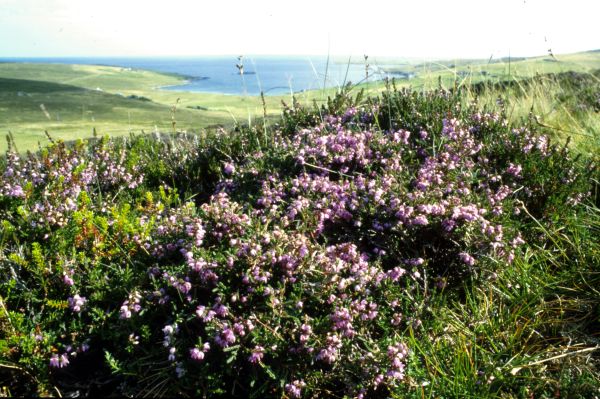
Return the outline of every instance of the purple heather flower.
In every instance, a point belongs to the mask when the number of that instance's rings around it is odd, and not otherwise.
[[[175,371],[178,378],[182,378],[187,372],[182,363],[180,362],[179,361],[176,365],[176,367]]]
[[[420,258],[414,258],[406,259],[404,262],[409,265],[412,266],[419,266],[424,264],[425,262],[425,260],[424,259],[419,257]]]
[[[65,353],[61,355],[59,361],[59,366],[60,368],[65,367],[69,365],[68,355]]]
[[[9,196],[16,197],[16,198],[25,197],[25,194],[21,186],[17,185],[15,185],[9,193]]]
[[[507,173],[511,174],[516,177],[519,177],[522,170],[522,169],[521,165],[515,165],[512,163],[510,163],[508,168],[507,169]]]
[[[227,175],[231,175],[235,172],[235,168],[233,164],[229,163],[225,163],[223,170],[223,172]]]
[[[50,359],[49,364],[52,367],[57,368],[62,367],[59,361],[59,357],[57,354],[53,354]]]
[[[195,347],[191,349],[190,350],[190,357],[194,360],[198,361],[202,361],[204,359],[205,355],[205,353],[199,349]]]
[[[264,355],[264,347],[257,345],[253,350],[252,348],[252,352],[248,359],[249,362],[254,364],[259,363],[262,359]]]
[[[87,301],[85,297],[82,297],[77,294],[76,294],[72,297],[68,298],[69,307],[75,312],[77,313],[81,311]]]
[[[416,225],[428,225],[429,223],[427,217],[423,215],[420,215],[411,220],[411,224]]]
[[[302,380],[295,380],[291,383],[285,384],[285,390],[288,395],[293,398],[300,398],[301,396],[301,389],[306,385],[304,381]]]
[[[74,280],[69,275],[65,273],[64,275],[63,273],[63,281],[66,285],[71,286],[75,285],[74,284]]]
[[[235,343],[236,339],[235,333],[228,327],[224,329],[216,336],[215,341],[218,345],[224,348],[228,347],[229,346],[234,343]]]
[[[175,347],[171,347],[169,350],[169,354],[168,359],[169,361],[174,362],[176,359],[176,349]]]
[[[120,318],[125,319],[131,318],[132,313],[126,305],[123,305],[120,309]]]
[[[373,384],[375,388],[376,389],[384,380],[384,375],[380,374],[378,374],[375,378]]]
[[[213,307],[213,309],[218,317],[225,317],[228,313],[228,309],[225,305],[221,304],[218,304]]]
[[[467,253],[463,252],[462,251],[459,255],[461,261],[469,266],[473,266],[475,262],[475,260],[472,256]]]

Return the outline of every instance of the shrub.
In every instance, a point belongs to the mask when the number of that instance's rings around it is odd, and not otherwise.
[[[254,396],[340,396],[373,397],[414,393],[422,372],[420,355],[408,344],[411,339],[428,339],[422,326],[432,315],[429,306],[443,294],[460,299],[468,281],[480,281],[509,266],[525,245],[543,241],[529,215],[546,224],[587,198],[590,187],[585,165],[572,160],[566,147],[557,149],[531,127],[510,127],[502,115],[461,107],[458,97],[446,92],[388,91],[382,97],[363,101],[344,94],[321,109],[286,109],[280,129],[261,130],[241,127],[232,132],[197,138],[106,140],[68,147],[60,143],[24,157],[9,151],[2,173],[0,196],[2,267],[0,290],[2,310],[0,350],[14,380],[8,386],[17,394],[49,394],[54,389],[70,392],[84,380],[88,394]]]

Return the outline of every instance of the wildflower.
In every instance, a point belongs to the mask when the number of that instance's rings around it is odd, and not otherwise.
[[[60,368],[65,367],[69,365],[68,355],[65,353],[61,355],[59,359],[59,366]]]
[[[176,358],[176,349],[175,347],[171,347],[169,350],[169,354],[168,359],[169,361],[174,362]]]
[[[460,254],[459,252],[459,257],[463,263],[464,263],[469,266],[473,266],[475,262],[475,260],[472,256],[467,253],[463,252],[461,252]]]
[[[252,352],[248,359],[249,362],[254,364],[259,363],[262,359],[264,355],[264,347],[257,345],[253,350],[252,348]]]
[[[225,163],[223,170],[223,172],[227,175],[231,175],[235,172],[235,168],[233,164],[229,163]]]
[[[122,305],[120,309],[120,318],[122,319],[126,319],[131,318],[132,314],[128,307],[126,305]]]
[[[423,215],[419,215],[412,220],[412,224],[415,225],[428,225],[429,223],[427,217]]]
[[[508,173],[516,177],[520,177],[520,172],[521,174],[522,169],[521,165],[515,165],[512,163],[510,163],[508,168],[507,169],[507,173]]]
[[[21,186],[17,185],[16,184],[8,194],[13,197],[18,198],[25,197],[25,194]]]
[[[57,368],[62,367],[59,360],[59,356],[57,354],[53,354],[50,359],[49,364],[52,367]]]
[[[87,301],[85,297],[82,297],[77,294],[72,297],[69,297],[68,300],[69,306],[73,311],[77,313],[81,311]]]
[[[133,345],[138,345],[139,343],[139,336],[138,336],[133,333],[131,333],[128,338],[130,343]]]
[[[191,349],[190,350],[190,357],[194,360],[198,361],[202,361],[204,359],[205,353],[199,349],[195,347]]]
[[[75,285],[74,284],[74,281],[71,276],[66,273],[64,273],[63,276],[63,281],[66,285],[71,286]]]
[[[178,378],[182,378],[187,372],[188,371],[184,368],[183,363],[179,362],[176,364],[176,368],[175,371]]]
[[[236,342],[236,337],[234,331],[232,330],[228,327],[224,329],[216,336],[215,341],[218,345],[224,348],[225,348]]]
[[[293,398],[300,398],[301,396],[301,389],[306,385],[304,381],[302,380],[295,380],[291,383],[285,384],[285,390],[288,395]]]

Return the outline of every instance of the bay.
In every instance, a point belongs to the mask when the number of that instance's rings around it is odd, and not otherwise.
[[[365,64],[333,62],[324,56],[246,56],[241,59],[244,73],[240,75],[238,67],[240,60],[235,56],[212,56],[210,57],[74,57],[40,58],[1,58],[0,62],[22,62],[103,65],[147,70],[180,75],[186,79],[186,83],[176,86],[162,87],[167,90],[214,93],[234,95],[258,95],[262,91],[267,95],[275,95],[299,92],[327,87],[339,87],[349,82],[356,83],[365,82]],[[370,71],[370,80],[379,76]]]

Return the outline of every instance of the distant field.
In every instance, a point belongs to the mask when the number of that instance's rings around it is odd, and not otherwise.
[[[176,122],[176,129],[197,132],[207,127],[217,125],[230,125],[239,119],[246,122],[249,115],[253,118],[263,113],[260,98],[166,91],[158,87],[183,83],[183,78],[146,71],[112,67],[51,64],[17,64],[5,63],[0,65],[0,135],[12,132],[20,150],[36,148],[38,142],[46,143],[44,130],[48,130],[52,137],[66,140],[91,136],[94,127],[99,134],[126,135],[130,132],[173,131],[173,117]],[[270,109],[273,113],[278,109],[281,99],[268,98]],[[1,140],[0,151],[6,150],[6,140]]]
[[[80,87],[48,82],[0,78],[0,111],[1,117],[0,128],[4,134],[10,130],[13,134],[20,149],[28,149],[36,146],[38,141],[45,142],[44,130],[48,130],[53,137],[68,140],[73,138],[90,136],[94,127],[101,134],[120,135],[127,134],[131,131],[152,131],[156,129],[164,130],[171,125],[171,109],[166,105],[98,91],[84,89]],[[176,112],[177,123],[186,128],[194,126],[202,127],[211,122],[218,122],[215,117],[207,116],[205,111],[182,109]]]
[[[524,58],[523,57],[515,58],[504,57],[500,59],[455,59],[421,62],[414,60],[405,61],[383,58],[380,63],[375,60],[371,61],[371,65],[375,68],[398,76],[397,83],[401,85],[409,85],[414,88],[422,88],[427,89],[437,87],[440,82],[447,87],[451,87],[457,82],[464,85],[476,83],[482,81],[490,81],[495,82],[509,79],[522,79],[540,74],[566,72],[566,71],[587,72],[600,68],[600,51],[590,51],[582,53]],[[402,78],[403,75],[412,75],[410,79]]]
[[[126,135],[132,132],[173,131],[173,120],[178,131],[199,132],[208,127],[251,121],[264,115],[261,97],[182,92],[159,89],[164,86],[181,84],[185,78],[174,75],[127,68],[105,66],[21,63],[0,63],[0,134],[4,135],[11,131],[20,150],[33,149],[40,143],[46,143],[45,130],[53,137],[66,140],[89,137],[94,127],[99,134]],[[483,81],[492,82],[523,79],[537,74],[570,71],[587,72],[600,67],[600,52],[581,53],[513,60],[448,60],[436,62],[406,62],[390,59],[380,63],[371,61],[374,66],[397,77],[395,85],[424,89],[437,88],[440,84],[444,87],[469,86]],[[301,103],[322,102],[337,89],[329,89],[296,94]],[[288,96],[265,96],[268,116],[278,116],[281,111],[281,101],[292,102]],[[357,86],[354,90],[364,89],[371,95],[386,89],[382,81],[370,81]],[[536,105],[532,96],[533,101],[519,103],[519,111],[514,114],[521,117],[527,107]],[[6,149],[6,140],[0,140],[0,152]],[[547,109],[553,104],[544,104]],[[553,113],[546,109],[545,113]]]

